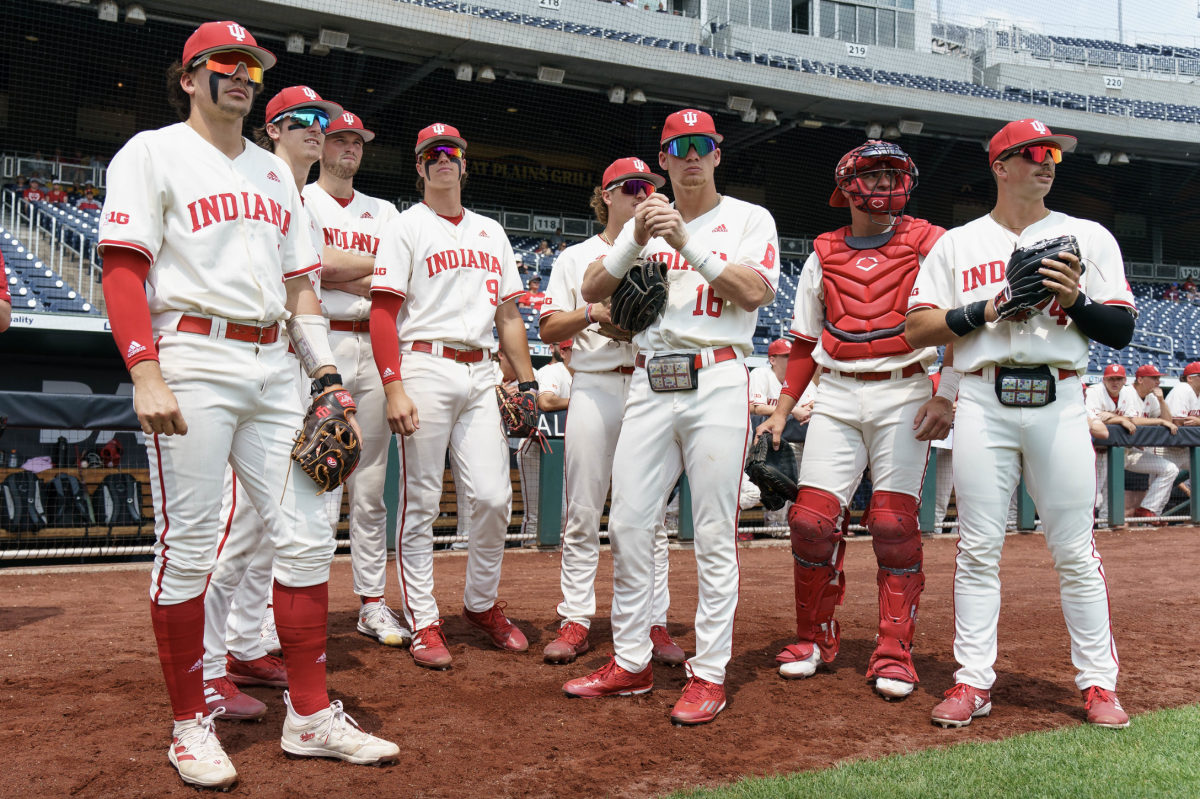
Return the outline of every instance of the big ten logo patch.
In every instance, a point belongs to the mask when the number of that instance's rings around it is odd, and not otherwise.
[[[982,286],[1003,282],[1006,276],[1004,261],[993,261],[985,264],[981,264],[962,271],[962,292],[966,293]]]
[[[105,218],[105,222],[115,224],[125,225],[129,223],[130,219],[129,214],[113,211],[108,213]]]

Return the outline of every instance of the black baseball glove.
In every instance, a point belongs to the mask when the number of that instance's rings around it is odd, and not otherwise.
[[[290,457],[319,487],[318,495],[338,487],[349,477],[358,463],[361,453],[361,442],[348,421],[347,413],[357,410],[351,394],[344,390],[332,390],[314,399],[305,416],[302,429],[297,431]]]
[[[611,314],[613,326],[632,333],[641,332],[658,320],[666,306],[669,292],[668,267],[664,262],[639,258],[617,287],[612,296]]]
[[[1064,252],[1081,257],[1077,240],[1070,235],[1043,240],[1013,252],[1006,267],[1006,287],[995,297],[995,307],[1000,320],[1011,320],[1021,315],[1032,316],[1052,297],[1052,292],[1042,284],[1046,278],[1038,271],[1044,267],[1043,259],[1054,259]]]
[[[760,490],[762,503],[765,508],[772,511],[781,509],[786,502],[794,502],[798,493],[798,470],[793,450],[788,442],[781,442],[778,450],[773,449],[771,433],[763,433],[756,441],[752,448],[745,471],[749,478]]]
[[[495,387],[497,401],[502,421],[508,435],[517,438],[526,438],[538,432],[538,423],[539,417],[536,398],[532,392],[515,392],[511,394],[504,390],[500,385]]]

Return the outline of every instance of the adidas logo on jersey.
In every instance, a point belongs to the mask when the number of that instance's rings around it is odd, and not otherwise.
[[[267,179],[277,182],[281,182],[277,175],[272,171],[268,173]]]
[[[127,359],[143,351],[147,348],[135,341],[131,341],[126,354]]]
[[[723,233],[728,232],[726,226],[722,223],[712,230],[713,233]]]
[[[386,378],[387,377],[394,376],[394,372],[388,366],[382,376],[382,377]]]
[[[360,217],[360,218],[365,219],[373,219],[373,216],[368,212],[364,211]]]
[[[488,238],[489,237],[486,231],[481,230],[479,234],[481,238],[482,237]]]

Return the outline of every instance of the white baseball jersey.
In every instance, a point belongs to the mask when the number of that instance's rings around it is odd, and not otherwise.
[[[182,123],[137,134],[113,157],[100,229],[100,247],[125,246],[148,256],[152,265],[146,285],[151,314],[173,311],[268,323],[287,317],[284,280],[319,269],[320,262],[305,227],[306,219],[291,170],[283,160],[245,139],[242,153],[232,161],[187,125]]]
[[[307,208],[319,227],[323,236],[322,247],[327,246],[357,255],[376,256],[384,226],[400,215],[394,204],[356,191],[345,206],[316,183],[306,185],[302,192]],[[322,310],[327,318],[338,320],[365,320],[369,318],[371,303],[370,298],[334,290],[323,295]]]
[[[569,399],[571,394],[572,375],[564,363],[556,361],[546,365],[536,372],[535,378],[539,385],[539,393],[549,393],[559,398]]]
[[[581,309],[587,304],[582,297],[581,291],[584,275],[590,264],[609,252],[611,246],[598,235],[565,249],[555,261],[549,280],[545,304],[542,308],[540,318],[544,319],[555,313]],[[576,371],[593,372],[606,372],[634,365],[635,350],[632,343],[616,341],[600,334],[598,322],[573,336],[574,350],[572,366]]]
[[[1085,393],[1086,406],[1091,410],[1118,413],[1129,418],[1144,417],[1158,417],[1160,413],[1160,404],[1154,394],[1148,394],[1144,400],[1132,385],[1123,386],[1115,402],[1102,382],[1088,388]]]
[[[750,405],[764,405],[773,406],[777,405],[783,386],[776,377],[770,365],[752,369],[749,374]],[[811,381],[802,393],[796,405],[803,406],[814,401],[816,392],[816,384]]]
[[[757,311],[746,311],[722,298],[664,239],[654,238],[641,250],[642,257],[660,259],[668,264],[670,286],[668,303],[661,317],[652,326],[634,336],[634,345],[638,350],[653,351],[691,350],[732,346],[745,356],[752,352],[752,339],[757,323]],[[762,304],[771,305],[778,287],[778,237],[774,219],[765,208],[723,195],[715,208],[686,225],[690,239],[729,263],[752,268],[770,289]]]
[[[869,359],[838,361],[825,351],[822,343],[825,318],[825,303],[823,273],[818,255],[814,252],[807,259],[801,274],[795,297],[791,334],[806,340],[816,342],[812,355],[815,362],[826,369],[852,372],[873,371],[889,371],[906,367],[913,363],[922,362],[927,369],[937,358],[936,347],[919,348],[911,352]],[[919,263],[923,264],[925,259],[918,256]]]
[[[323,252],[323,235],[304,202],[302,196],[301,210],[303,214],[303,221],[308,231],[309,238],[317,257],[318,268],[307,273],[319,302],[324,307],[321,290],[321,256]]]
[[[1126,279],[1120,249],[1114,237],[1100,224],[1051,211],[1044,219],[1026,228],[1019,237],[998,224],[989,214],[948,232],[937,241],[922,265],[910,299],[909,311],[921,308],[955,309],[977,301],[991,299],[1004,288],[1006,264],[1013,250],[1050,238],[1071,234],[1078,240],[1085,269],[1080,281],[1080,290],[1094,301],[1136,310],[1134,299]],[[992,364],[1015,364],[1044,365],[1070,370],[1083,370],[1088,364],[1088,340],[1055,301],[1043,313],[1023,323],[993,322],[954,342],[954,368],[967,374]]]
[[[386,225],[378,250],[371,291],[387,291],[406,299],[396,320],[402,348],[414,341],[440,341],[453,346],[481,349],[496,349],[493,327],[496,307],[524,293],[509,240],[498,222],[466,210],[458,225],[439,216],[424,203],[415,204]]]
[[[1166,404],[1170,413],[1173,418],[1179,418],[1200,416],[1200,399],[1189,383],[1183,381],[1170,391],[1166,396]]]

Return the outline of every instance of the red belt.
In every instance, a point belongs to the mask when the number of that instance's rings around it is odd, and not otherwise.
[[[1058,379],[1062,380],[1078,376],[1078,374],[1075,370],[1058,369]],[[974,376],[984,377],[984,368],[966,374]]]
[[[334,331],[358,333],[365,332],[369,332],[369,320],[352,321],[344,320],[330,320],[330,329]]]
[[[713,350],[713,364],[735,359],[737,355],[736,351],[731,345]],[[644,354],[639,353],[635,359],[635,365],[639,368],[644,368],[646,364],[646,359]],[[695,357],[695,366],[698,370],[704,366],[703,361],[702,354],[698,353]]]
[[[481,349],[457,349],[443,345],[442,347],[441,356],[459,363],[475,363],[485,359],[485,351]],[[412,346],[413,351],[433,354],[434,348],[432,343],[424,341],[415,341]]]
[[[613,369],[610,371],[625,375],[631,375],[635,371],[635,367],[629,366],[620,366]]]
[[[892,379],[892,371],[848,372],[837,370],[829,370],[836,376],[865,381],[880,381]],[[924,367],[918,362],[905,367],[901,372],[901,379],[924,373]]]
[[[262,327],[228,322],[225,327],[224,338],[233,340],[264,344],[273,344],[279,339],[279,324]],[[180,319],[176,329],[180,332],[210,336],[213,322],[211,318],[184,315]]]

